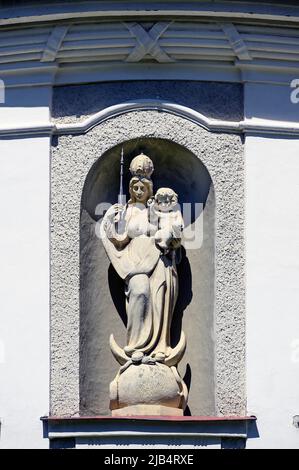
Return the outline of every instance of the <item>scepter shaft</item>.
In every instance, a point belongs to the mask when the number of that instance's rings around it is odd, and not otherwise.
[[[124,154],[123,147],[121,151],[120,166],[120,182],[118,198],[118,204],[123,205],[125,205],[125,196],[123,190],[123,183],[124,165]]]

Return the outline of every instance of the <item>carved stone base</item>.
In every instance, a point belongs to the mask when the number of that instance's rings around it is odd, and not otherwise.
[[[187,401],[187,388],[177,371],[176,366],[169,367],[161,363],[143,363],[135,364],[128,360],[128,363],[121,368],[113,381],[110,385],[110,407],[113,416],[120,415],[182,415]]]
[[[144,404],[140,405],[134,405],[112,410],[112,416],[152,416],[156,415],[161,416],[183,416],[183,409],[174,408],[161,405],[151,405]]]

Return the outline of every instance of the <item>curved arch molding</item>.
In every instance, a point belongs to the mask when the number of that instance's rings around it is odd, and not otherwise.
[[[27,135],[52,135],[82,134],[87,132],[97,125],[111,118],[127,113],[135,111],[156,110],[154,111],[163,112],[182,117],[198,125],[203,128],[212,132],[223,132],[241,134],[258,132],[274,134],[280,134],[299,135],[299,124],[291,122],[259,119],[245,119],[238,121],[231,121],[212,119],[188,107],[180,105],[176,103],[155,99],[151,100],[135,100],[122,103],[108,107],[94,114],[83,121],[64,124],[49,122],[32,125],[25,124],[18,127],[8,126],[2,126],[0,129],[0,136]]]

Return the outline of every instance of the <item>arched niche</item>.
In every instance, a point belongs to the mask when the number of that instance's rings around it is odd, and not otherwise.
[[[215,200],[213,186],[209,172],[198,157],[181,145],[169,140],[149,137],[141,137],[124,142],[111,148],[101,155],[91,168],[86,178],[81,200],[80,237],[80,414],[109,415],[109,384],[114,377],[119,367],[112,355],[109,346],[109,337],[112,331],[118,343],[125,346],[126,332],[126,322],[124,288],[123,282],[111,266],[97,233],[100,216],[96,214],[96,207],[103,202],[112,204],[116,202],[119,188],[119,171],[120,153],[123,145],[125,157],[124,189],[127,191],[130,175],[128,168],[132,158],[142,151],[153,159],[155,170],[152,176],[155,190],[162,186],[172,187],[178,194],[180,203],[203,204],[198,213],[192,212],[192,226],[200,220],[202,231],[202,243],[196,248],[183,250],[182,262],[178,265],[179,285],[179,295],[175,310],[172,328],[172,337],[174,344],[178,341],[179,332],[182,327],[187,337],[187,349],[184,357],[179,366],[179,371],[189,388],[189,399],[186,414],[199,415],[215,415],[214,314],[214,246],[215,242],[214,227]]]

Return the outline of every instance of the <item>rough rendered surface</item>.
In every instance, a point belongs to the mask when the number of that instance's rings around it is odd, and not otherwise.
[[[225,119],[231,121],[240,121],[243,116],[243,89],[241,85],[228,83],[210,83],[191,81],[146,81],[114,82],[81,86],[57,87],[53,97],[53,109],[52,114],[55,121],[64,123],[78,121],[82,121],[91,114],[95,113],[110,106],[132,100],[159,99],[176,103],[193,109],[211,118],[218,119]]]

